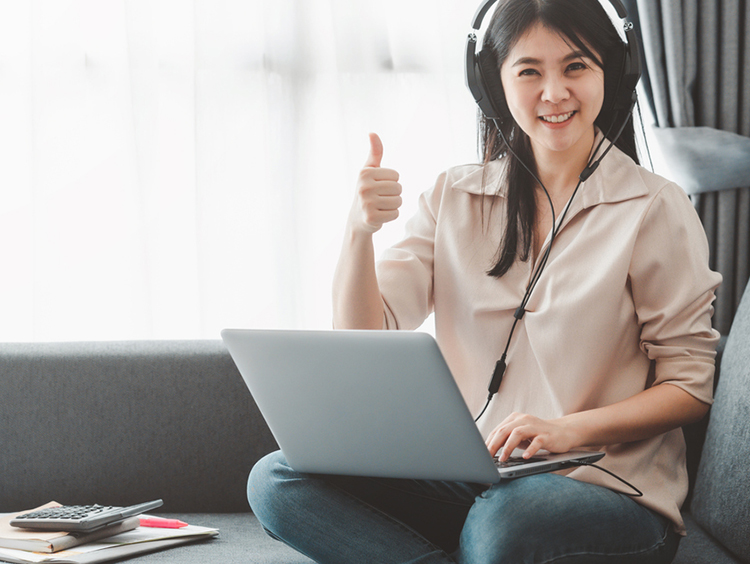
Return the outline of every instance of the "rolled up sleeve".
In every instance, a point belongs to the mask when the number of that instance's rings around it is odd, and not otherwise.
[[[715,353],[720,334],[711,327],[715,291],[722,279],[721,275],[709,269],[707,240],[698,216],[686,195],[678,186],[670,183],[663,187],[643,216],[634,251],[629,273],[636,313],[641,330],[641,348],[655,364],[653,385],[666,383],[678,386],[704,403],[712,403]]]

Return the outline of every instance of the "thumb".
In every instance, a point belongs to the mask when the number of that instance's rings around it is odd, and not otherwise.
[[[382,142],[376,133],[369,133],[370,147],[370,151],[364,166],[367,167],[380,167],[383,153],[383,147]]]

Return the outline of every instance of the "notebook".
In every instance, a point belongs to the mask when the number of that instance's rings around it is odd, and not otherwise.
[[[300,472],[310,473],[491,483],[536,473],[556,470],[598,460],[605,453],[584,451],[533,456],[537,461],[498,467],[489,452],[434,338],[427,333],[400,331],[316,331],[224,329],[222,338],[269,427],[291,467]]]

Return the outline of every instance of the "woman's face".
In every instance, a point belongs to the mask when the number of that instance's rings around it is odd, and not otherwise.
[[[601,109],[604,96],[604,77],[603,70],[574,46],[569,45],[558,33],[540,24],[536,24],[518,40],[501,67],[501,79],[510,111],[519,126],[530,137],[535,155],[538,159],[545,151],[564,152],[574,149],[590,151],[594,137],[593,124]]]

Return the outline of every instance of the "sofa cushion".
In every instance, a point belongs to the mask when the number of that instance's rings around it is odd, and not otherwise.
[[[126,505],[158,498],[164,499],[164,512],[233,512],[249,510],[246,495],[247,476],[255,462],[265,454],[278,448],[222,341],[139,341],[133,342],[61,343],[0,343],[0,381],[4,382],[0,399],[0,433],[4,455],[0,456],[0,511],[12,512],[37,506],[52,500],[67,504],[92,503]]]
[[[314,564],[314,562],[290,548],[286,545],[267,536],[258,522],[252,514],[246,513],[198,514],[157,514],[160,516],[179,519],[194,525],[210,527],[219,529],[219,534],[215,539],[201,541],[139,556],[123,560],[128,564],[204,564],[208,563],[227,564]]]
[[[687,530],[687,536],[681,540],[677,554],[672,564],[740,564],[740,561],[735,558],[720,546],[721,545],[697,524],[691,515],[685,515],[684,517]]]
[[[748,286],[736,314],[723,354],[721,365],[721,376],[717,387],[699,467],[691,507],[691,511],[696,522],[742,561],[750,561],[750,505],[746,499],[750,488],[750,472],[747,465],[750,460],[750,286]]]

